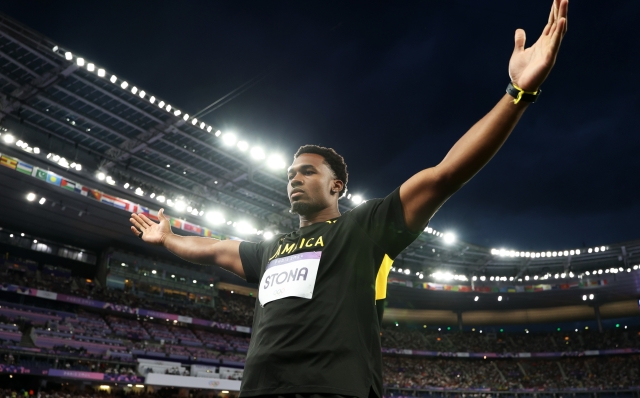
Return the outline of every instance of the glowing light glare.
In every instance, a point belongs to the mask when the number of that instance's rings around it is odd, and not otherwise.
[[[165,104],[165,102],[164,101],[160,101],[158,104],[159,109],[160,108],[164,108]]]
[[[130,185],[127,181],[123,186],[124,186],[125,189],[128,189]]]
[[[14,142],[15,141],[15,137],[11,134],[10,133],[8,134],[4,134],[2,137],[3,141],[8,144],[10,144]]]
[[[265,153],[263,149],[259,147],[253,147],[250,152],[252,158],[256,160],[261,160],[265,158]]]
[[[269,240],[273,238],[274,236],[275,235],[271,232],[269,231],[265,231],[263,235],[265,240]]]
[[[268,158],[267,163],[270,168],[274,170],[278,170],[283,169],[286,167],[285,161],[278,155],[273,155]]]
[[[201,122],[199,127],[202,129],[204,129],[206,125],[204,122]]]
[[[68,60],[72,60],[73,58],[73,56],[71,52],[65,52],[65,59]]]
[[[79,66],[83,66],[85,65],[85,61],[84,59],[79,57],[79,58],[76,59],[77,65]]]
[[[498,296],[498,301],[502,301],[502,296]]]
[[[97,175],[97,178],[101,181],[105,180],[106,176],[103,172],[99,172]]]
[[[456,237],[453,233],[447,232],[446,232],[443,237],[444,242],[447,244],[451,244],[455,242],[456,241]]]
[[[155,96],[151,96],[149,99],[149,101],[151,104],[155,103],[156,99]]]
[[[44,197],[43,197],[39,200],[39,204],[42,205],[46,202],[46,198]]]
[[[150,196],[151,199],[155,198],[156,194],[155,193],[151,193]]]
[[[212,130],[212,126],[208,126],[206,130],[209,134]]]
[[[110,82],[115,84],[117,81],[117,77],[116,75],[112,75],[110,78]]]
[[[589,297],[590,300],[593,300],[595,296],[593,295],[595,294],[590,294]]]
[[[186,204],[184,201],[178,200],[176,200],[174,206],[176,210],[181,212],[185,210],[186,206]]]
[[[159,195],[157,198],[158,201],[162,203],[164,203],[166,199],[164,195]]]
[[[249,223],[245,222],[238,222],[235,226],[237,230],[241,233],[246,233],[244,234],[252,233],[256,233],[257,231],[256,229],[252,227]]]
[[[197,118],[193,118],[192,121],[192,125],[196,125],[198,121]]]
[[[233,146],[236,142],[237,140],[236,136],[232,133],[225,133],[222,137],[222,139],[225,145],[229,146]]]
[[[129,85],[127,81],[123,81],[120,86],[121,86],[122,89],[126,89],[128,86]]]
[[[361,203],[362,203],[363,199],[362,196],[358,195],[354,195],[351,200],[357,205]]]
[[[183,119],[183,120],[187,121],[189,118],[189,114],[184,114]]]
[[[477,301],[479,300],[479,296],[475,296],[474,301],[478,302]]]
[[[87,66],[87,70],[92,72],[95,71],[95,65],[92,63],[88,63]]]
[[[40,148],[38,147],[34,147],[33,150],[34,153],[36,154],[40,154]]]
[[[143,196],[144,194],[143,190],[139,187],[137,189],[136,187],[135,194],[136,194],[140,196]]]
[[[99,77],[104,77],[106,75],[106,71],[104,69],[100,68],[99,68],[97,73]]]
[[[34,193],[28,193],[26,197],[28,201],[34,201],[36,197],[36,194]]]
[[[243,152],[247,151],[249,146],[249,144],[245,141],[239,141],[237,144],[238,149]]]

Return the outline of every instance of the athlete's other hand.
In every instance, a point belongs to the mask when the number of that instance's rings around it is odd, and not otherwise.
[[[131,231],[137,236],[139,236],[141,231],[143,233],[142,238],[143,241],[154,245],[162,245],[168,235],[172,234],[169,219],[164,214],[164,209],[160,209],[158,213],[159,223],[152,221],[143,214],[132,214],[130,220],[133,225],[131,227]]]
[[[525,31],[518,28],[515,33],[515,48],[509,63],[509,74],[512,81],[525,91],[537,91],[547,77],[555,63],[562,39],[567,31],[568,0],[554,0],[547,24],[538,40],[530,47],[525,49]]]

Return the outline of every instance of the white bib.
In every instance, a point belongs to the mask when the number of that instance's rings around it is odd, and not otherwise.
[[[260,283],[258,296],[261,306],[263,306],[272,301],[287,297],[297,297],[311,299],[313,294],[317,273],[322,252],[317,250],[316,252],[307,252],[293,255],[272,260],[267,264],[266,269]]]

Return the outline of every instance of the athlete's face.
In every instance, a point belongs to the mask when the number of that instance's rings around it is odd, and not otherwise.
[[[334,174],[321,155],[308,153],[298,156],[288,170],[288,181],[287,190],[291,205],[291,211],[300,215],[308,215],[313,214],[333,205],[337,200],[339,193],[342,188],[342,182],[336,179]]]

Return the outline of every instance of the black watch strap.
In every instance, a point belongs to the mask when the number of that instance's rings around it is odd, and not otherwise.
[[[506,92],[510,95],[515,98],[513,102],[516,104],[521,101],[534,103],[540,95],[542,89],[539,89],[535,92],[529,92],[525,91],[516,85],[511,81],[507,87]]]

